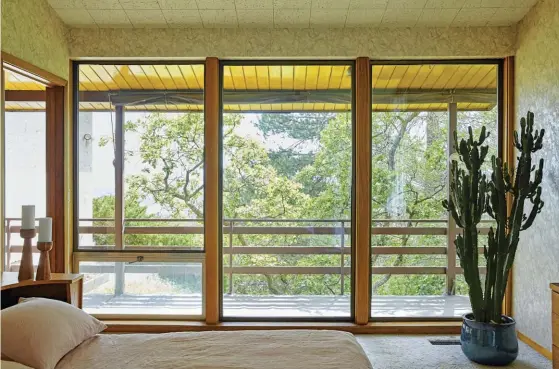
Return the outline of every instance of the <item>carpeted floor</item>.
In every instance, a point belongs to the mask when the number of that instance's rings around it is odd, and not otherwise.
[[[492,368],[470,362],[463,354],[459,345],[441,346],[432,345],[428,340],[435,338],[459,338],[457,337],[423,336],[411,335],[407,336],[385,335],[357,335],[357,339],[361,343],[371,362],[374,369],[421,369],[425,368],[442,369],[455,369]],[[552,369],[552,362],[520,341],[519,355],[516,361],[506,368],[523,369]]]

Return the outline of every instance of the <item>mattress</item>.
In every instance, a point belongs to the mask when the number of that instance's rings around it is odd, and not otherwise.
[[[55,369],[166,369],[185,368],[214,369],[312,369],[368,369],[372,368],[367,357],[353,335],[345,332],[333,331],[300,330],[286,331],[253,331],[207,332],[152,334],[100,334],[86,341],[66,355],[57,365]]]

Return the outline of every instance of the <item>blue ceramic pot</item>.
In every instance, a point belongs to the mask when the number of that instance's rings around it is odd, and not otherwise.
[[[473,320],[473,314],[471,313],[463,316],[463,323],[461,331],[461,344],[462,350],[469,360],[485,365],[501,366],[508,365],[516,359],[518,354],[518,340],[516,335],[514,319],[507,316],[502,315],[503,323],[501,324],[482,323]]]

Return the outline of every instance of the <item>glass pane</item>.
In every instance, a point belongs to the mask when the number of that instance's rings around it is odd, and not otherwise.
[[[6,255],[6,271],[18,271],[21,258],[21,249],[23,242],[19,234],[21,223],[21,213],[22,205],[35,205],[35,218],[46,217],[46,117],[45,112],[7,112],[5,114],[5,199]],[[39,263],[36,249],[33,256],[35,266]]]
[[[204,66],[185,64],[154,65],[144,64],[139,65],[79,64],[79,164],[80,168],[79,189],[79,248],[96,250],[129,248],[143,250],[203,250],[203,206],[204,190],[203,181],[204,127],[203,106]],[[123,107],[123,145],[118,136],[116,106]],[[114,235],[121,230],[114,221],[123,217],[122,241]],[[115,162],[124,160],[124,171],[116,173]],[[123,158],[114,156],[123,150]],[[123,192],[122,199],[115,197],[120,195],[121,185]]]
[[[85,311],[91,314],[117,315],[121,314],[136,315],[151,315],[166,316],[171,315],[202,316],[202,267],[201,263],[153,262],[126,263],[122,262],[79,262],[79,273],[84,273],[84,293],[83,306]]]
[[[79,168],[78,204],[79,212],[79,248],[88,248],[98,249],[113,248],[115,244],[114,230],[115,210],[115,170],[114,166],[115,150],[114,144],[115,124],[115,114],[108,112],[84,111],[80,110],[79,117],[78,152]]]
[[[236,65],[224,67],[223,92],[223,251],[223,317],[277,318],[288,317],[351,317],[351,204],[352,160],[351,69],[349,65]]]
[[[124,182],[125,188],[125,228],[124,244],[127,249],[203,249],[204,161],[204,115],[199,112],[169,113],[158,112],[152,113],[139,113],[128,111],[126,113]],[[140,233],[135,233],[140,228]]]
[[[496,129],[497,95],[497,65],[418,64],[414,65],[373,65],[372,70],[372,228],[372,317],[404,317],[459,316],[464,313],[463,307],[468,305],[467,296],[454,296],[464,291],[463,285],[455,285],[455,277],[445,275],[448,267],[459,266],[454,259],[447,256],[454,246],[449,249],[447,240],[448,216],[441,203],[448,197],[448,143],[451,106],[456,106],[458,136],[462,137],[471,124],[478,133],[484,124],[491,130]],[[497,134],[496,130],[489,141],[490,153],[497,153]]]

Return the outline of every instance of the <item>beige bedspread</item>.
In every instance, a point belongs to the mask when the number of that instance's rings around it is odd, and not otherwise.
[[[249,331],[148,334],[103,334],[86,341],[68,354],[58,364],[56,369],[165,369],[188,368],[215,369],[219,368],[230,369],[370,369],[371,366],[363,350],[352,335],[346,332],[297,330],[295,331]]]

